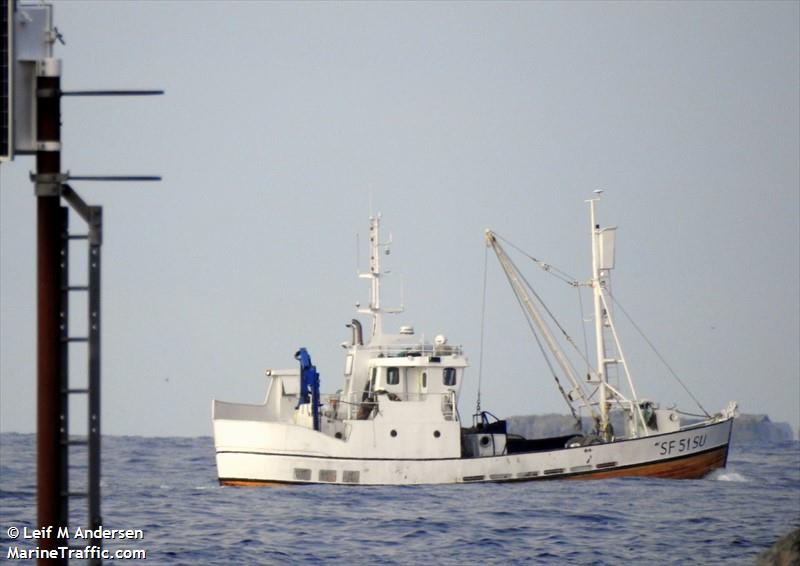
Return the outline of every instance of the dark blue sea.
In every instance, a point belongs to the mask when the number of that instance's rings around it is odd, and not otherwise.
[[[150,564],[275,564],[298,563],[366,564],[622,564],[749,564],[779,537],[800,525],[800,442],[734,446],[726,470],[704,480],[678,481],[635,478],[578,482],[559,481],[501,484],[407,487],[362,487],[326,485],[274,488],[220,488],[216,480],[212,439],[206,438],[105,437],[103,447],[103,516],[106,529],[142,529],[143,540],[105,541],[106,549],[145,549]],[[35,527],[35,435],[0,434],[0,562],[7,561],[9,547],[34,548],[36,541],[9,540],[8,528]],[[87,526],[85,509],[77,504],[72,510],[72,526]],[[107,563],[134,564],[143,560],[116,560]]]

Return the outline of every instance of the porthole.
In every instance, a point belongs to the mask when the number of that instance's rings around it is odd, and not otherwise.
[[[335,434],[335,438],[338,439],[342,439],[342,433],[340,432],[336,432]]]
[[[397,431],[393,429],[393,430],[390,431],[390,436],[392,437],[396,437],[397,435]]]
[[[480,440],[480,445],[482,446],[486,446],[488,445],[490,441],[489,436],[482,436]]]
[[[433,432],[433,436],[436,438],[439,438],[441,435],[440,431],[436,430]]]

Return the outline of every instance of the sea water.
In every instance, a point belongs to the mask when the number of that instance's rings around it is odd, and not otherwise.
[[[526,483],[404,487],[371,487],[315,485],[274,488],[222,488],[217,483],[212,439],[206,438],[103,437],[102,502],[103,527],[110,529],[141,529],[142,538],[103,541],[108,550],[145,550],[148,564],[276,564],[299,563],[364,564],[623,564],[749,564],[779,537],[800,525],[800,442],[733,446],[727,468],[701,480],[664,480],[636,478],[590,481],[536,481]],[[8,528],[36,528],[35,435],[0,434],[0,562],[6,562],[10,546],[31,550],[39,544],[35,539],[9,539]],[[85,503],[76,500],[71,509],[72,527],[87,527]],[[74,455],[73,490],[86,470]],[[139,560],[110,560],[115,564],[143,563]]]

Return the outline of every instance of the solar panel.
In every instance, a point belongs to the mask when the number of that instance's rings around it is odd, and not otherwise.
[[[14,0],[0,0],[0,161],[11,159],[13,146],[12,141],[12,99],[11,94],[12,46],[12,31],[13,21],[12,12]]]

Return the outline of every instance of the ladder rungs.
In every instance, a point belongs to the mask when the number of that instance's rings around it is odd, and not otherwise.
[[[62,342],[88,342],[90,338],[86,337],[69,337],[65,338],[62,338]]]
[[[88,497],[88,493],[86,492],[63,492],[62,490],[61,495],[63,497]]]
[[[67,236],[67,239],[74,240],[87,240],[88,238],[88,234],[77,234],[73,235],[71,234]]]
[[[61,287],[61,291],[86,291],[90,290],[88,286],[68,286],[64,287]]]

